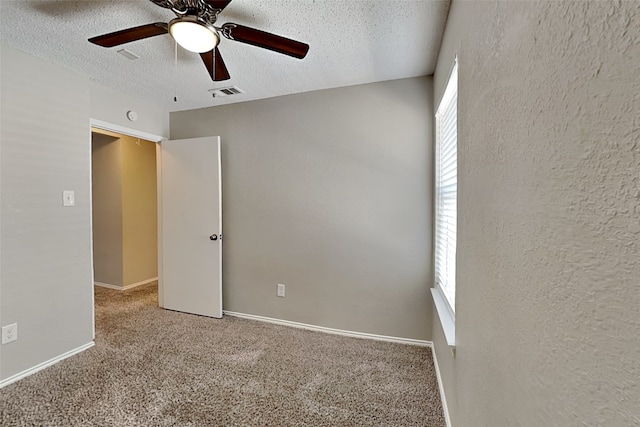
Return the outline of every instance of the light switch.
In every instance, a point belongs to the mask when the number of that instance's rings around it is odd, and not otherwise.
[[[75,191],[66,190],[64,191],[63,192],[63,206],[75,206]]]

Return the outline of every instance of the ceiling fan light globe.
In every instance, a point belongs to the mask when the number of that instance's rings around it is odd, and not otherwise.
[[[216,30],[199,21],[195,18],[187,17],[173,19],[169,25],[169,32],[179,45],[185,49],[197,53],[204,53],[212,50],[218,45],[220,40]]]

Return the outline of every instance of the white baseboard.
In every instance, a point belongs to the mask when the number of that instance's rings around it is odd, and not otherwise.
[[[118,290],[122,291],[131,289],[140,286],[153,282],[158,280],[158,277],[154,277],[156,278],[153,278],[142,281],[135,283],[129,285],[123,286],[114,285],[101,282],[94,282],[94,285],[111,289]]]
[[[451,427],[451,423],[445,394],[442,380],[439,367],[437,360],[436,352],[434,346],[431,346],[434,363],[434,366],[436,374],[439,389],[446,425],[447,427]]]
[[[124,290],[124,288],[120,286],[116,285],[114,285],[96,281],[94,284],[96,286],[112,289],[117,290]]]
[[[429,341],[380,335],[374,334],[343,330],[325,327],[284,320],[254,315],[223,310],[223,314],[246,319],[259,321],[292,327],[344,336],[369,339],[390,342],[427,347],[431,347],[433,343]]]
[[[4,380],[0,381],[0,389],[19,380],[29,376],[67,358],[79,353],[94,346],[95,343],[93,341],[77,348],[69,351],[61,355],[39,364],[33,367],[12,376]]]

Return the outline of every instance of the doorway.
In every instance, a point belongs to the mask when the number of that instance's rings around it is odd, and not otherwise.
[[[92,128],[92,206],[94,281],[96,285],[119,290],[126,290],[158,280],[157,203],[157,178],[155,142],[100,129]]]
[[[126,280],[126,266],[122,267],[124,281],[115,284],[119,290],[126,290],[157,280],[157,304],[162,308],[218,318],[222,317],[222,198],[220,152],[220,137],[205,137],[171,141],[150,134],[91,119],[92,136],[103,146],[109,146],[115,140],[127,139],[139,147],[146,143],[150,151],[155,150],[155,158],[146,163],[151,166],[155,161],[155,183],[147,185],[142,193],[146,198],[155,193],[155,212],[137,212],[135,216],[144,222],[144,226],[132,227],[132,233],[140,233],[142,229],[151,230],[148,234],[155,237],[155,249],[147,259],[155,255],[155,276]],[[121,224],[116,221],[110,221],[109,237],[128,234]],[[109,282],[101,282],[98,261],[99,243],[95,241],[92,245],[96,253],[94,271],[96,284],[103,285]],[[116,186],[112,183],[93,182],[92,198],[98,200],[97,186],[104,185],[110,192]],[[127,262],[126,252],[123,248],[122,262]],[[98,170],[91,172],[97,182]],[[107,209],[113,209],[115,205],[107,203]],[[93,217],[97,223],[97,213],[93,211]],[[94,239],[98,237],[94,224]],[[120,201],[126,201],[126,197],[120,196]],[[141,197],[132,197],[137,203]],[[97,207],[94,200],[92,211]]]
[[[92,237],[94,285],[120,290],[125,290],[158,281],[158,261],[159,257],[158,242],[158,190],[157,143],[162,137],[91,119],[92,183]]]

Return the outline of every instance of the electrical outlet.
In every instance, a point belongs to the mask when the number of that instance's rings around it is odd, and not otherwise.
[[[17,322],[6,326],[2,327],[2,344],[4,344],[17,340],[18,336]]]
[[[67,190],[63,191],[63,206],[75,206],[75,192],[71,190]]]
[[[283,284],[278,284],[277,287],[277,296],[280,297],[285,297],[285,285]]]

